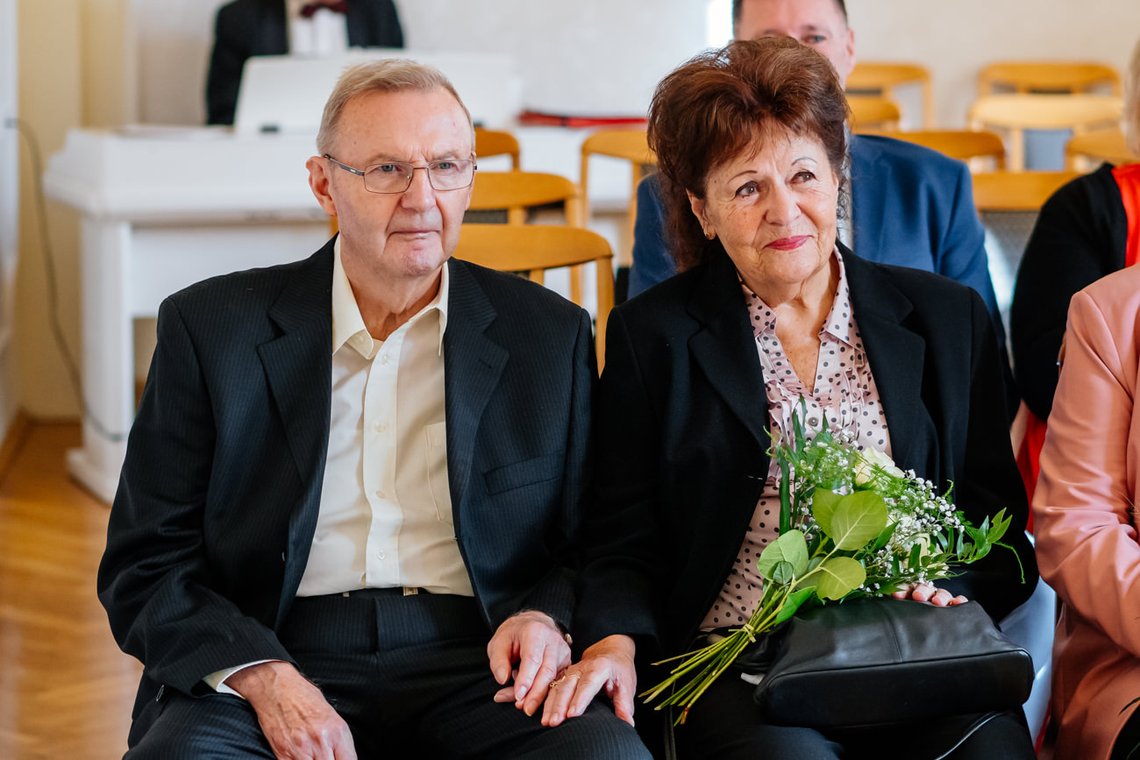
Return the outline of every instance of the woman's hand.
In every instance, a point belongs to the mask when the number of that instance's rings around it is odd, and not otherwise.
[[[576,717],[583,713],[597,694],[603,689],[612,702],[616,716],[633,726],[634,698],[636,693],[635,646],[633,639],[624,635],[612,635],[599,641],[584,651],[580,661],[565,669],[549,687],[542,716],[542,725],[557,726],[566,719]]]
[[[969,600],[963,595],[954,596],[949,591],[937,587],[929,583],[914,583],[892,593],[892,598],[905,600],[907,599],[919,602],[926,602],[939,607],[954,606],[965,603]]]

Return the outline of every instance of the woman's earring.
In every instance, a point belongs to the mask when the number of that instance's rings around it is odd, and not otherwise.
[[[711,241],[716,237],[715,232],[709,229],[705,229],[704,234],[707,239]]]

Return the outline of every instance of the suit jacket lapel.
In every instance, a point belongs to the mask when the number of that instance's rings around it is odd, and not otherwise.
[[[451,259],[449,263],[450,285],[447,326],[444,339],[446,440],[449,484],[454,520],[458,537],[462,530],[461,508],[471,472],[475,441],[487,403],[496,387],[509,355],[508,350],[484,334],[497,315],[493,305],[465,263]]]
[[[881,399],[889,430],[893,458],[904,469],[912,469],[921,474],[929,472],[931,443],[923,438],[925,409],[922,393],[926,343],[923,337],[906,326],[904,322],[913,309],[913,303],[874,265],[863,260],[841,246],[856,320]]]
[[[690,339],[689,347],[696,364],[701,367],[710,384],[756,440],[763,452],[768,448],[767,421],[767,405],[765,401],[764,380],[752,332],[743,303],[736,272],[727,254],[722,253],[710,262],[688,305],[689,312],[702,326]]]
[[[886,231],[886,191],[891,187],[892,177],[891,163],[881,161],[874,144],[854,134],[851,139],[851,194],[854,229],[854,246],[855,250],[870,251],[882,250]]]
[[[258,349],[274,405],[280,415],[286,439],[304,491],[289,515],[289,561],[287,565],[279,614],[284,614],[303,573],[317,519],[328,442],[331,398],[331,293],[333,246],[331,242],[297,269],[268,314],[281,330],[280,336],[261,345]]]

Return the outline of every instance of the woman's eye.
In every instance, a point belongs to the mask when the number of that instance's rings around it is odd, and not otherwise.
[[[815,179],[814,173],[806,170],[804,170],[797,173],[794,177],[795,181],[800,182],[807,182],[811,181]]]
[[[749,182],[739,187],[735,194],[736,197],[748,197],[754,195],[758,192],[758,188],[755,182]]]
[[[379,173],[385,174],[398,172],[400,167],[396,164],[381,164],[372,168]]]

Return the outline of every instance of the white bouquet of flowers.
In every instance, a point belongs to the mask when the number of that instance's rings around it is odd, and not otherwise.
[[[840,602],[848,598],[886,596],[913,583],[937,581],[954,575],[954,566],[972,563],[985,557],[995,545],[1011,548],[999,542],[1011,522],[1004,509],[975,528],[951,503],[950,492],[939,494],[932,483],[900,469],[883,452],[857,450],[850,435],[822,430],[809,437],[798,414],[794,414],[791,440],[775,439],[770,452],[779,466],[780,519],[779,536],[763,550],[756,566],[765,583],[761,600],[747,623],[703,648],[663,661],[676,663],[667,678],[641,695],[648,702],[659,700],[656,709],[672,706],[680,708],[677,722],[682,724],[696,700],[748,647],[808,605]]]

